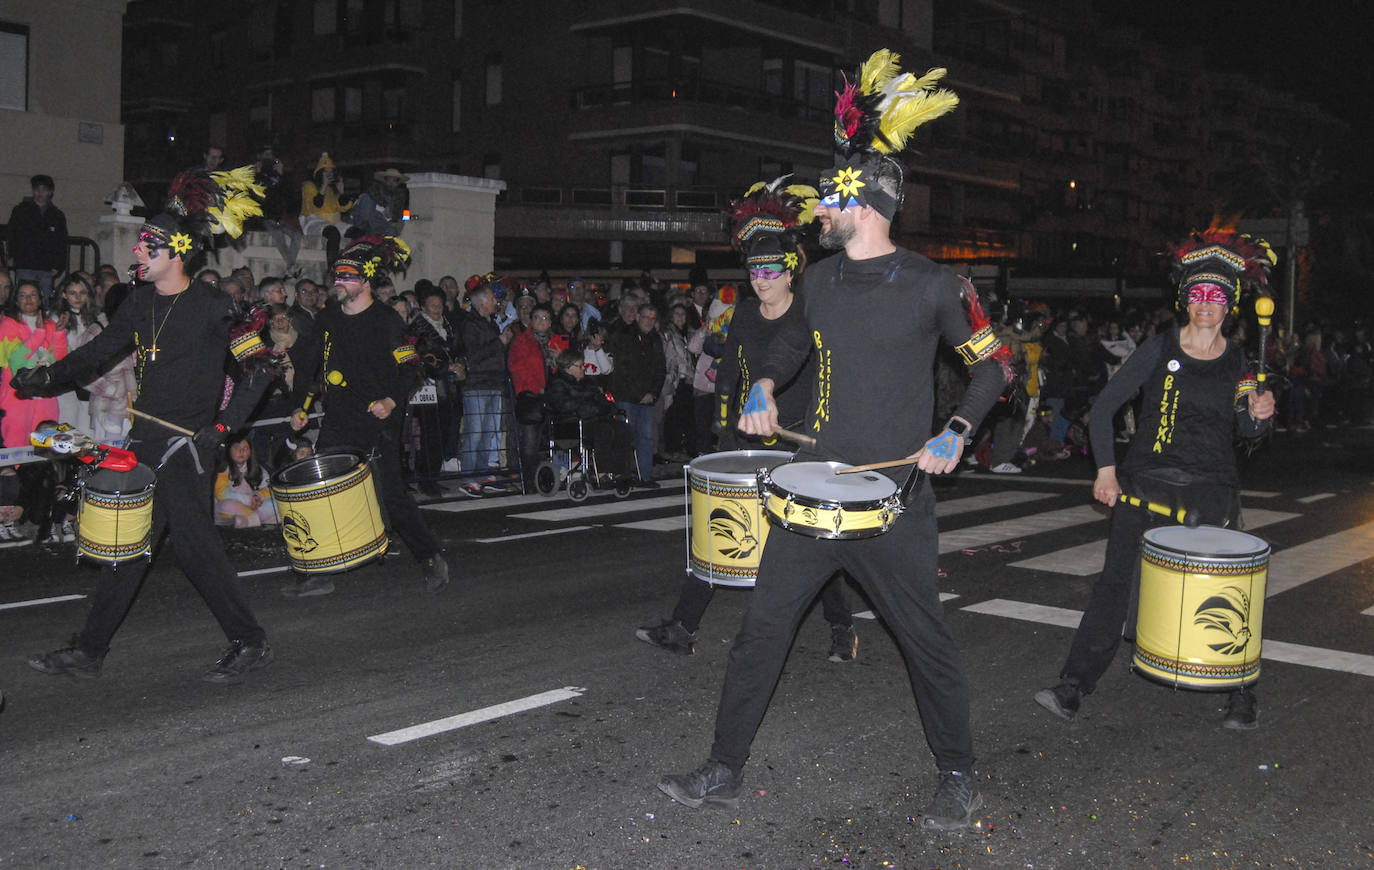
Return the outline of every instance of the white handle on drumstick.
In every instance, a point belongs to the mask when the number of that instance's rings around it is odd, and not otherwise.
[[[910,458],[903,458],[901,459],[891,460],[844,468],[835,470],[834,474],[849,474],[872,470],[888,468],[906,465],[914,464],[917,460]]]
[[[148,413],[136,409],[131,406],[129,409],[130,416],[143,418],[162,426],[171,431],[188,436],[194,436],[196,433],[186,428],[170,422]]]

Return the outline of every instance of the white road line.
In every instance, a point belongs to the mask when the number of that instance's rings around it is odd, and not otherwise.
[[[686,526],[687,520],[685,516],[676,515],[667,517],[624,523],[615,524],[615,528],[621,528],[650,531],[670,532],[682,532]]]
[[[1329,498],[1335,497],[1336,493],[1320,493],[1297,499],[1299,502],[1304,504],[1308,504]]]
[[[1274,498],[1282,494],[1278,492],[1266,491],[1241,490],[1240,494],[1245,497],[1252,498]]]
[[[237,573],[237,577],[247,577],[284,572],[290,570],[290,566],[279,566],[267,568],[242,571]]]
[[[0,610],[13,609],[55,603],[84,599],[85,595],[75,594],[45,598],[6,603],[0,604]]]
[[[1091,542],[1008,564],[1012,567],[1040,570],[1075,576],[1086,576],[1100,572],[1105,558],[1106,539],[1100,539]],[[1248,509],[1243,513],[1248,531],[1299,516],[1299,514],[1259,509]]]
[[[1268,640],[1262,640],[1261,658],[1265,659],[1369,676],[1374,676],[1374,656]]]
[[[939,552],[943,554],[980,546],[1103,520],[1107,509],[1103,508],[1101,514],[1093,505],[1083,505],[1070,508],[1047,512],[1005,521],[986,524],[958,530],[939,533]]]
[[[472,539],[478,543],[496,543],[565,533],[597,528],[595,525],[579,525],[546,530],[496,537]]]
[[[968,479],[983,482],[989,482],[993,480],[1004,484],[1027,483],[1062,484],[1092,486],[1094,479],[1080,479],[1037,476],[1023,474],[1013,475],[993,474],[989,472],[978,472],[971,475]]]
[[[871,620],[877,620],[876,614],[871,609],[853,613],[853,618]],[[957,599],[961,596],[954,593],[940,593],[939,597],[941,602],[944,602]]]
[[[1374,557],[1374,523],[1367,523],[1348,530],[1281,550],[1271,557],[1268,569],[1266,597],[1270,598],[1282,592],[1288,591],[1310,581]]]
[[[495,495],[477,499],[465,499],[432,503],[420,503],[421,509],[453,513],[461,513],[484,510],[505,509],[526,505],[550,505],[571,503],[565,491],[547,496],[536,493],[513,495]],[[682,488],[684,482],[680,479],[666,479],[659,482],[662,489]],[[612,490],[592,490],[590,499],[597,500],[613,497]]]
[[[1364,615],[1370,616],[1374,616],[1374,607],[1371,607],[1361,612],[1363,616]]]
[[[587,520],[603,516],[670,507],[682,508],[684,498],[682,494],[643,499],[629,499],[593,504],[585,504],[567,508],[512,514],[510,518],[529,519],[544,521]]]
[[[1374,656],[1307,646],[1263,639],[1261,653],[1264,659],[1374,677]],[[966,611],[1076,629],[1081,619],[1081,611],[1002,599],[992,599],[961,608]]]
[[[565,687],[461,714],[373,736],[366,738],[371,742],[386,746],[392,746],[451,731],[581,696],[586,689],[575,687]]]
[[[1002,491],[941,502],[937,501],[935,511],[937,518],[1037,501],[1056,497],[1056,494],[1030,491],[1002,490]]]

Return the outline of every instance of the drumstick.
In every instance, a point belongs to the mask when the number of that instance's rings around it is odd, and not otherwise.
[[[793,441],[807,447],[815,447],[816,443],[815,439],[809,436],[786,429],[778,428],[771,433],[775,437],[780,437],[787,440]]]
[[[186,428],[170,422],[148,413],[135,409],[131,405],[129,411],[131,418],[137,416],[158,424],[172,431],[189,436],[194,436],[196,433]]]
[[[1200,524],[1200,520],[1195,513],[1184,508],[1173,509],[1166,505],[1147,501],[1121,492],[1118,499],[1118,503],[1138,507],[1174,520],[1178,523],[1190,527],[1195,527]]]
[[[901,459],[884,461],[849,467],[835,470],[834,474],[848,474],[912,464],[918,460],[910,458],[903,458]]]

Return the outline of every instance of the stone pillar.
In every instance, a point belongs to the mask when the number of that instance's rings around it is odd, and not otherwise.
[[[496,196],[506,187],[504,181],[442,173],[412,173],[408,182],[412,220],[406,224],[401,237],[411,248],[412,262],[406,273],[397,283],[400,290],[409,289],[418,280],[426,278],[436,283],[443,275],[453,275],[461,285],[469,275],[491,271],[494,263],[495,213]]]
[[[127,280],[126,267],[135,264],[135,259],[132,250],[138,243],[140,228],[144,222],[144,218],[131,215],[126,207],[122,213],[105,215],[98,218],[93,238],[100,249],[102,260],[115,266],[121,279]]]

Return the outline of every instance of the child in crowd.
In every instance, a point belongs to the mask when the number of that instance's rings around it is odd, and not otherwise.
[[[270,479],[266,470],[258,463],[248,439],[243,436],[234,436],[227,445],[228,466],[217,475],[214,489],[215,499],[216,525],[250,528],[276,525],[278,521],[274,500],[269,487]]]
[[[583,333],[583,348],[584,375],[589,384],[602,387],[609,382],[609,376],[613,369],[613,360],[604,348],[604,331],[600,321],[594,320],[588,323]]]

